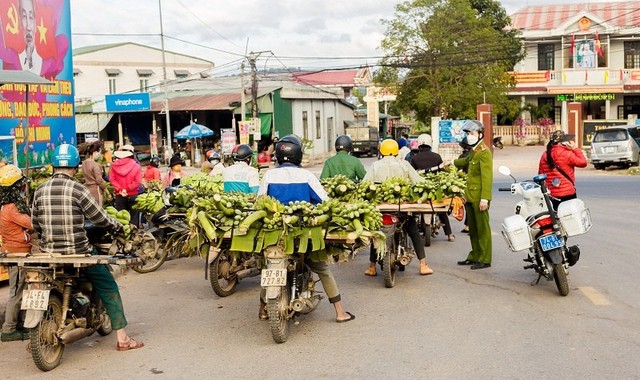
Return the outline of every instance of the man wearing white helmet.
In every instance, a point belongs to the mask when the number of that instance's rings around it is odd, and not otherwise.
[[[412,156],[410,163],[417,171],[432,172],[436,172],[441,170],[445,167],[443,161],[439,154],[432,151],[431,147],[433,143],[431,135],[425,134],[418,135],[419,152]],[[455,236],[453,235],[449,219],[446,213],[437,213],[439,219],[443,227],[445,234],[447,235],[448,241],[452,242],[455,240]]]

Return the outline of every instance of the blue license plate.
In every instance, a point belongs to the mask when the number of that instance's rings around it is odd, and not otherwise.
[[[546,252],[554,249],[562,247],[564,243],[563,239],[554,234],[550,234],[540,238],[539,241],[541,245],[542,250]]]

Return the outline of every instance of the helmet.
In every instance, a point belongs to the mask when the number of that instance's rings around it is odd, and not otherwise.
[[[422,145],[428,146],[432,146],[433,142],[431,135],[427,134],[420,134],[418,137],[417,141],[419,146],[424,146]]]
[[[10,164],[4,166],[0,168],[0,186],[4,187],[8,187],[13,185],[19,182],[24,178],[21,170],[15,165]]]
[[[391,139],[384,139],[380,145],[379,150],[379,151],[382,156],[387,156],[391,155],[395,156],[398,154],[399,150],[398,144],[395,140]]]
[[[568,134],[561,130],[557,130],[552,133],[550,140],[551,144],[556,144],[570,141],[574,139],[575,138],[575,134]]]
[[[297,136],[293,135],[286,135],[281,139],[277,142],[275,149],[275,154],[277,162],[280,164],[287,162],[292,163],[299,166],[302,160],[303,150],[303,144],[301,140]]]
[[[344,150],[348,152],[351,152],[353,148],[352,139],[347,135],[341,135],[339,136],[338,136],[335,142],[335,147],[336,151]]]
[[[249,145],[245,144],[241,144],[235,146],[232,151],[232,157],[234,161],[244,161],[249,159],[252,157],[253,151],[251,147]]]
[[[152,156],[150,159],[150,165],[156,167],[156,168],[159,167],[161,159],[157,156]]]
[[[76,147],[72,145],[68,144],[61,144],[55,148],[53,153],[52,160],[52,166],[60,168],[75,168],[79,166],[80,160],[80,156],[78,151]]]
[[[212,151],[207,152],[207,158],[209,162],[213,163],[215,161],[221,162],[221,158],[220,156],[217,152],[210,150]],[[208,153],[211,152],[211,154]]]
[[[415,139],[410,141],[409,146],[410,150],[415,151],[413,150],[418,150],[419,146],[419,141]]]
[[[469,120],[464,123],[462,127],[462,131],[467,132],[476,131],[479,133],[483,133],[484,129],[483,125],[480,121],[476,120]]]

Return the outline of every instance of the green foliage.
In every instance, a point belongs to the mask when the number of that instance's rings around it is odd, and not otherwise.
[[[441,116],[451,118],[476,118],[476,104],[484,102],[496,104],[497,113],[514,107],[506,100],[505,91],[515,83],[508,72],[522,58],[521,47],[517,31],[507,31],[503,28],[510,22],[502,6],[494,0],[413,0],[398,4],[392,20],[382,20],[387,29],[381,45],[386,54],[382,62],[383,67],[374,78],[387,86],[395,82],[399,85],[398,98],[393,107],[402,114],[414,112],[417,120],[429,121],[431,116]]]

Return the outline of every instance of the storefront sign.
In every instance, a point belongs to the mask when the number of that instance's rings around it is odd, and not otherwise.
[[[233,148],[236,144],[236,135],[234,129],[221,129],[221,147],[223,154],[231,154]]]
[[[556,95],[556,101],[578,101],[599,100],[615,100],[616,96],[612,93],[594,93],[592,94],[560,94]]]

